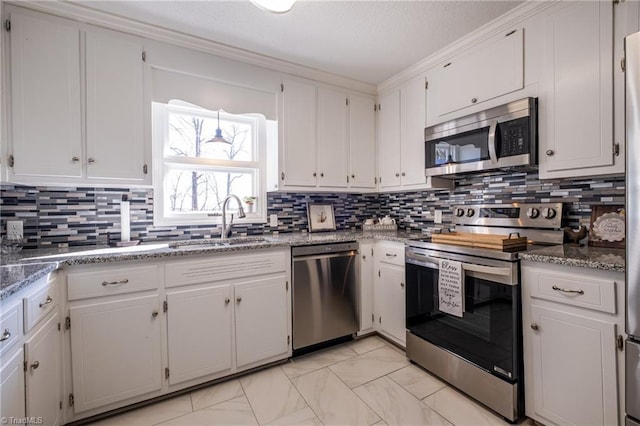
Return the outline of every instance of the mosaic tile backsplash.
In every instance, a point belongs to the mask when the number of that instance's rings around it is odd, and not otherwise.
[[[518,202],[566,202],[567,226],[589,225],[592,204],[624,204],[625,188],[623,176],[575,180],[539,181],[537,172],[518,172],[499,176],[477,176],[458,179],[454,190],[425,191],[370,194],[346,193],[267,193],[268,214],[278,214],[278,227],[271,227],[267,224],[234,224],[234,235],[255,235],[307,230],[306,206],[308,202],[328,202],[334,205],[337,230],[358,229],[366,217],[389,215],[397,220],[399,228],[415,230],[433,226],[434,210],[442,210],[444,225],[451,224],[451,206],[459,204]],[[217,226],[173,226],[159,227],[153,225],[153,189],[61,187],[31,187],[5,184],[0,187],[0,224],[3,236],[6,231],[6,220],[16,219],[24,221],[25,248],[43,248],[64,245],[71,246],[105,244],[109,233],[113,239],[119,239],[120,215],[119,208],[122,195],[127,195],[131,205],[131,238],[144,241],[194,239],[220,235]]]

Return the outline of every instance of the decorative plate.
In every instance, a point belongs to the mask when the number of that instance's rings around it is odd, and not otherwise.
[[[614,212],[606,213],[598,217],[593,224],[593,228],[592,228],[594,235],[603,241],[616,242],[624,240],[625,236],[625,218],[622,214]]]

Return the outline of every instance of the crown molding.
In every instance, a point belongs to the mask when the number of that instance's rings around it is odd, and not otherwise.
[[[376,85],[352,79],[247,50],[238,48],[199,37],[104,12],[91,9],[85,6],[67,1],[8,1],[0,0],[2,3],[46,13],[83,23],[102,27],[113,30],[210,54],[265,68],[270,70],[334,85],[355,91],[371,95],[376,95],[377,91]]]
[[[528,1],[514,8],[490,22],[480,27],[424,59],[396,74],[378,85],[377,88],[378,93],[397,86],[402,83],[425,72],[440,63],[468,49],[473,46],[486,40],[501,32],[538,14],[556,4],[562,0]]]

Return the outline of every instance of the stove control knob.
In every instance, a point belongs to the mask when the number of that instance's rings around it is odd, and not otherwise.
[[[469,217],[473,217],[475,213],[475,210],[473,209],[468,209],[466,213],[466,216]]]
[[[457,217],[461,217],[463,216],[465,212],[464,213],[464,209],[460,208],[457,208],[455,211],[456,218]]]
[[[540,212],[538,208],[530,207],[532,208],[528,208],[526,212],[527,217],[534,219],[538,217],[540,214]]]
[[[555,217],[556,216],[556,212],[555,209],[551,208],[543,208],[542,211],[542,216],[547,219],[551,219]]]

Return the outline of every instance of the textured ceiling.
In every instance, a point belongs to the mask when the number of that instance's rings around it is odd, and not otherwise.
[[[87,7],[131,18],[143,22],[171,29],[276,58],[368,83],[378,84],[518,5],[521,1],[329,1],[299,0],[287,14],[273,14],[259,9],[247,0],[225,1],[113,1],[74,1]]]

